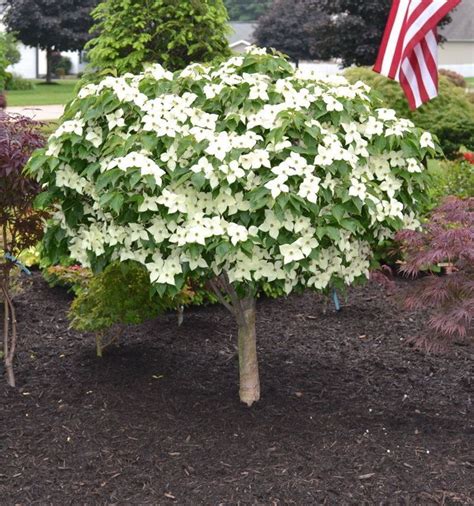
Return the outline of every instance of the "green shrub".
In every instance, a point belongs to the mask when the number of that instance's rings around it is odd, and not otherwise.
[[[77,265],[68,266],[62,265],[54,265],[46,268],[43,272],[43,276],[50,286],[53,287],[59,286],[67,288],[77,294],[86,289],[93,276],[91,270]]]
[[[467,83],[464,77],[460,74],[454,71],[446,69],[439,69],[439,74],[444,76],[450,80],[453,84],[464,89],[467,87]]]
[[[448,78],[441,76],[439,94],[437,98],[425,104],[415,111],[410,111],[407,100],[399,84],[384,77],[364,67],[346,69],[345,74],[349,81],[354,82],[361,80],[378,92],[383,100],[385,105],[397,111],[398,115],[410,119],[419,127],[429,131],[438,137],[445,156],[451,159],[455,159],[462,146],[470,150],[474,150],[474,107],[464,90],[452,83]]]
[[[32,80],[26,79],[18,75],[9,73],[7,76],[5,84],[5,89],[11,91],[17,90],[19,91],[28,90],[32,90],[36,88],[35,84]]]
[[[435,168],[431,170],[433,176],[433,182],[430,191],[433,201],[436,205],[440,204],[444,197],[451,195],[463,198],[472,197],[474,194],[474,165],[465,160],[461,160],[449,161],[447,160],[442,162]]]
[[[121,263],[114,263],[109,266],[101,273],[93,277],[86,283],[73,303],[69,314],[73,328],[83,331],[102,332],[117,324],[137,324],[155,318],[166,310],[175,309],[192,301],[193,295],[192,289],[186,288],[176,297],[161,297],[153,293],[149,275],[145,267],[133,261]]]
[[[70,58],[62,55],[58,52],[54,52],[52,56],[52,62],[51,60],[52,69],[53,73],[58,76],[62,76],[70,74],[72,69],[72,62]]]

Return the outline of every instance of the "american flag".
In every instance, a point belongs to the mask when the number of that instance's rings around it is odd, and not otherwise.
[[[461,0],[394,0],[392,6],[374,70],[379,73],[399,82],[407,97],[411,109],[415,109],[438,95],[438,59],[437,26],[443,17],[459,4]]]

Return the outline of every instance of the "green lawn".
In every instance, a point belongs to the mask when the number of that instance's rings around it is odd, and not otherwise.
[[[468,77],[470,78],[466,78],[467,84],[468,82],[468,87],[473,88],[474,88],[474,77]]]
[[[7,100],[8,106],[25,106],[65,104],[74,97],[74,90],[79,80],[68,79],[55,81],[56,85],[50,85],[40,84],[45,81],[35,81],[36,85],[35,89],[31,90],[17,91],[7,91]]]

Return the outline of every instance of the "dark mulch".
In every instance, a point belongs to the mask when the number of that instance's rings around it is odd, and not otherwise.
[[[342,312],[323,314],[320,302],[311,293],[279,301],[260,301],[258,308],[258,331],[263,400],[251,410],[239,404],[237,396],[237,371],[234,322],[220,306],[188,310],[183,327],[177,328],[175,315],[166,315],[153,322],[128,330],[120,345],[101,360],[95,357],[93,338],[69,330],[66,314],[70,298],[63,290],[49,289],[37,275],[31,288],[18,298],[21,343],[16,370],[19,390],[0,385],[0,504],[228,504],[473,504],[474,462],[474,423],[471,402],[474,386],[473,347],[456,345],[446,356],[426,356],[406,346],[404,341],[419,330],[422,318],[399,311],[393,299],[374,286],[353,290]]]

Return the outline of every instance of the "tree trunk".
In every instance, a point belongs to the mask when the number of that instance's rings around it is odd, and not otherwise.
[[[15,353],[16,343],[16,315],[7,290],[3,285],[2,289],[4,297],[4,327],[3,331],[4,335],[4,344],[3,349],[4,357],[4,361],[7,383],[11,388],[16,386],[13,368],[13,361]],[[11,337],[10,334],[10,329],[11,331]]]
[[[240,400],[250,407],[252,404],[260,399],[260,385],[258,364],[256,342],[256,328],[255,330],[256,314],[255,299],[251,297],[240,300],[242,309],[237,317],[238,327],[239,372],[240,374]]]
[[[49,84],[53,83],[52,82],[52,54],[53,52],[51,47],[48,47],[46,51],[47,65],[46,82]]]

